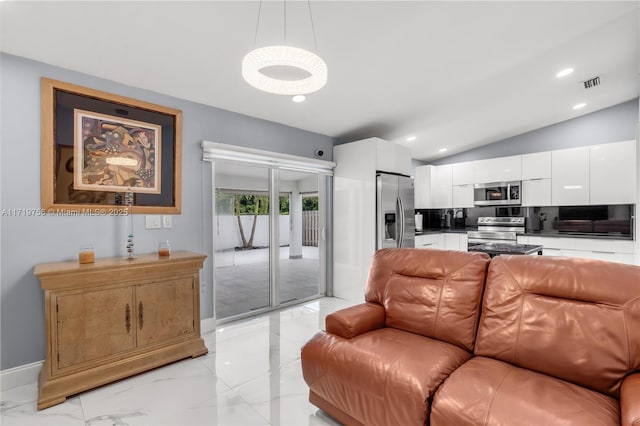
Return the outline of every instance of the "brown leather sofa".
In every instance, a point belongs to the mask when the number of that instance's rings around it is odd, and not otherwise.
[[[530,256],[497,256],[491,260],[484,254],[434,250],[388,249],[375,253],[367,284],[364,303],[326,316],[326,332],[318,332],[302,349],[303,376],[310,389],[310,401],[342,423],[350,425],[564,425],[640,425],[640,267],[592,260]]]

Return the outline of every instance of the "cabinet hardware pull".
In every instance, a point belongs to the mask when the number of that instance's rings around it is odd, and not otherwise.
[[[131,313],[129,304],[127,302],[125,312],[125,323],[127,334],[130,332],[131,324]]]
[[[139,329],[142,330],[144,321],[143,304],[140,300],[138,308],[138,317]]]

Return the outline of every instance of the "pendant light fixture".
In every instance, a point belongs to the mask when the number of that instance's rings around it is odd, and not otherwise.
[[[242,62],[242,76],[252,86],[265,92],[282,95],[303,95],[317,91],[325,85],[327,80],[327,67],[325,62],[316,54],[304,49],[286,45],[286,0],[284,0],[284,45],[268,46],[254,49],[245,56]],[[315,49],[317,53],[317,44],[309,0],[307,1]],[[257,23],[254,40],[254,47],[256,43],[262,7],[262,0],[260,0]]]

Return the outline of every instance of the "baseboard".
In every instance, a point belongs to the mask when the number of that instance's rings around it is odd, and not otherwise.
[[[203,335],[210,332],[215,331],[216,327],[216,319],[214,318],[207,318],[201,320],[201,335]]]
[[[302,259],[303,257],[303,255],[301,254],[299,255],[291,255],[290,254],[289,259]]]
[[[39,361],[0,371],[0,389],[3,391],[16,387],[26,385],[32,383],[37,383],[39,373],[40,373],[44,361]]]

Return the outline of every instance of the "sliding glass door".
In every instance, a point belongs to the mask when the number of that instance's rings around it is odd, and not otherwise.
[[[316,173],[217,160],[214,164],[214,185],[215,207],[213,224],[215,251],[214,289],[215,315],[218,320],[234,319],[315,297],[325,292],[325,245],[322,237],[325,221],[324,176]]]
[[[217,162],[215,168],[215,191],[216,213],[214,226],[216,235],[215,242],[215,274],[214,278],[215,310],[217,318],[225,318],[270,307],[270,284],[269,280],[270,258],[269,169],[263,167]]]
[[[285,170],[280,170],[280,192],[287,195],[281,197],[281,203],[286,205],[287,214],[285,223],[280,223],[287,228],[280,228],[279,283],[281,304],[303,300],[318,295],[321,281],[320,266],[320,252],[321,226],[318,195],[319,187],[319,178],[317,174],[305,172]]]

